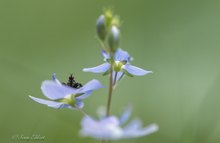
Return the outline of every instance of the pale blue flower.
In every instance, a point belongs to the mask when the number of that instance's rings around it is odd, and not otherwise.
[[[84,117],[81,122],[82,129],[81,129],[80,133],[82,136],[96,138],[96,139],[113,140],[121,139],[126,138],[134,138],[148,135],[157,131],[158,130],[158,126],[155,124],[151,124],[145,127],[142,127],[141,124],[142,124],[140,120],[139,119],[135,119],[130,122],[126,125],[124,125],[127,121],[129,117],[130,113],[129,109],[122,114],[120,118],[114,117],[116,116],[111,116],[103,118],[101,118],[98,120],[96,120],[90,117]]]
[[[103,86],[98,80],[94,79],[86,83],[85,85],[78,89],[70,87],[61,83],[56,77],[55,74],[52,76],[52,80],[47,80],[42,82],[41,89],[42,91],[45,96],[51,100],[47,100],[38,98],[31,96],[29,96],[30,98],[39,103],[42,104],[46,105],[53,108],[73,108],[71,109],[83,108],[84,104],[82,100],[86,98],[91,95],[92,91],[101,88],[103,88]]]
[[[132,59],[128,53],[129,52],[123,51],[123,50],[119,48],[115,53],[114,56],[114,60],[112,61],[110,57],[110,54],[103,50],[101,52],[104,58],[105,63],[95,67],[89,68],[84,68],[83,71],[86,72],[101,73],[108,74],[111,66],[112,66],[113,70],[113,77],[117,79],[115,80],[119,80],[124,74],[126,74],[130,76],[141,76],[145,75],[149,73],[152,73],[152,71],[148,71],[132,65],[130,64],[131,60]]]

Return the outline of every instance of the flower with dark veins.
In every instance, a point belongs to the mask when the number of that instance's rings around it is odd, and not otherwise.
[[[121,118],[118,118],[114,116],[105,117],[101,118],[98,120],[96,120],[90,117],[86,117],[86,116],[82,119],[81,124],[82,128],[80,132],[81,135],[86,137],[90,137],[98,139],[109,140],[116,140],[126,138],[134,138],[148,135],[157,131],[158,129],[158,125],[156,124],[151,124],[145,127],[141,127],[142,124],[140,120],[139,119],[135,119],[126,125],[124,125],[127,121],[129,117],[131,112],[130,109],[128,109],[119,117]]]
[[[104,87],[98,80],[94,79],[88,82],[83,86],[77,89],[78,88],[73,88],[69,86],[62,84],[56,77],[54,73],[51,80],[47,80],[42,82],[41,89],[43,93],[49,100],[42,99],[31,96],[29,96],[30,98],[39,103],[42,104],[46,105],[53,108],[70,108],[74,109],[83,108],[84,105],[83,100],[84,99],[91,95],[92,91]]]
[[[117,81],[123,77],[124,75],[125,74],[129,76],[142,76],[148,74],[148,73],[152,73],[152,71],[148,71],[132,65],[130,63],[132,59],[128,53],[128,52],[125,51],[119,48],[118,48],[114,55],[113,60],[111,59],[110,54],[103,50],[101,52],[104,58],[105,63],[95,67],[89,68],[84,68],[83,71],[86,72],[101,73],[105,74],[103,75],[109,74],[110,70],[111,65],[112,66],[113,72],[113,78],[117,79],[115,80]]]

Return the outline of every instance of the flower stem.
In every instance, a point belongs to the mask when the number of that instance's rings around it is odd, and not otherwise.
[[[112,68],[111,66],[110,72],[109,83],[109,87],[108,98],[107,105],[106,116],[108,117],[110,114],[111,102],[112,98],[113,86],[113,82],[112,75],[113,77],[112,72]]]
[[[76,106],[76,107],[80,113],[82,113],[83,116],[89,117],[89,116],[84,110],[79,108]]]
[[[113,83],[113,87],[114,87],[117,81],[117,76],[118,72],[115,72],[114,80]]]
[[[112,76],[113,78],[112,70],[112,66],[110,69],[109,85],[108,99],[107,103],[106,116],[107,118],[110,114],[110,110],[112,97],[113,87],[113,81]],[[103,140],[105,139],[101,140],[101,143],[108,143],[108,140]]]

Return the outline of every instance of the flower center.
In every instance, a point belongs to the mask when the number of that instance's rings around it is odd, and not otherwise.
[[[64,97],[64,98],[59,101],[62,102],[66,104],[68,104],[72,106],[75,106],[75,95],[71,94]]]
[[[114,61],[113,66],[113,70],[117,72],[118,72],[123,68],[121,67],[127,63],[124,61]]]

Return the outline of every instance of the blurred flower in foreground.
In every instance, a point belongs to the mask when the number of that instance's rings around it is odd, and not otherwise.
[[[95,67],[89,68],[84,68],[83,71],[86,72],[100,73],[104,73],[104,75],[109,74],[110,72],[110,68],[112,65],[113,73],[113,77],[117,80],[121,79],[121,77],[125,74],[129,76],[142,76],[149,73],[152,73],[152,71],[148,71],[135,66],[133,66],[130,64],[131,58],[127,51],[123,51],[123,50],[119,48],[114,55],[114,59],[112,61],[110,55],[104,50],[101,52],[104,58],[105,63],[101,65]]]
[[[97,80],[94,79],[90,81],[83,86],[77,89],[78,88],[73,88],[69,86],[65,85],[63,85],[56,77],[54,73],[53,78],[53,80],[49,80],[43,81],[42,86],[41,84],[41,89],[43,93],[46,97],[50,99],[51,100],[46,100],[30,96],[29,97],[35,101],[41,104],[43,104],[53,108],[73,108],[71,109],[83,108],[84,104],[82,100],[88,97],[92,92],[94,90],[101,88],[103,88],[102,84]]]
[[[105,117],[100,119],[101,120],[96,120],[90,117],[84,117],[81,122],[81,126],[82,126],[81,132],[80,132],[82,136],[87,136],[92,137],[98,139],[110,140],[114,140],[126,138],[134,138],[143,136],[148,135],[157,131],[158,130],[158,126],[156,124],[152,124],[146,127],[141,128],[141,121],[137,119],[133,120],[129,123],[123,127],[122,127],[125,122],[127,122],[131,112],[130,109],[128,109],[120,116],[122,117],[118,118],[114,116]]]

